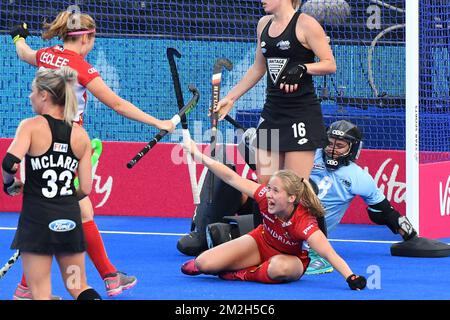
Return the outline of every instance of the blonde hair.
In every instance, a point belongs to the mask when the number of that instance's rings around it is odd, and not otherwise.
[[[62,67],[58,69],[53,69],[41,68],[37,71],[35,79],[33,80],[33,84],[39,92],[43,91],[47,91],[50,95],[51,100],[53,104],[60,106],[64,108],[64,120],[67,124],[71,125],[78,111],[78,103],[74,89],[74,85],[77,80],[78,73],[74,70],[68,67]]]
[[[306,180],[297,176],[293,171],[289,170],[282,170],[275,172],[273,176],[280,178],[283,184],[284,189],[288,195],[294,195],[296,198],[293,205],[301,204],[307,209],[308,209],[313,216],[318,217],[324,217],[325,211],[319,199],[315,193],[310,183]]]
[[[76,35],[67,35],[68,32],[74,31],[91,30],[97,28],[94,20],[91,16],[87,14],[67,11],[61,11],[55,19],[55,20],[50,23],[44,22],[43,27],[44,31],[42,35],[42,39],[48,40],[52,38],[57,36],[64,41],[72,41],[76,40],[80,36]],[[94,34],[92,33],[87,35],[91,38]]]
[[[300,6],[300,0],[291,0],[292,5],[296,11],[297,10],[298,10]]]

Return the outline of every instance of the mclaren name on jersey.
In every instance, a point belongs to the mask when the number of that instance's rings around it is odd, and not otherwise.
[[[53,155],[31,158],[31,165],[33,171],[44,169],[53,168],[58,168],[58,167],[66,169],[75,172],[78,166],[78,160],[71,158],[70,156],[61,154],[62,155]]]

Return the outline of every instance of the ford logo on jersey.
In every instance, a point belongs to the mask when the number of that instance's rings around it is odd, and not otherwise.
[[[57,220],[50,222],[49,227],[49,229],[55,232],[67,232],[72,230],[75,229],[76,225],[76,224],[74,221],[66,219],[60,219],[58,220]]]

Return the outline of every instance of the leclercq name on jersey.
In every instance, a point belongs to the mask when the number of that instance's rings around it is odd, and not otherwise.
[[[40,62],[59,68],[63,66],[65,66],[69,63],[69,59],[61,57],[62,56],[56,56],[53,54],[46,52],[44,52],[40,57]]]
[[[52,155],[39,157],[35,158],[31,158],[31,165],[33,171],[50,168],[55,168],[59,167],[75,172],[78,166],[78,160],[71,158],[70,156],[61,154],[62,155]]]

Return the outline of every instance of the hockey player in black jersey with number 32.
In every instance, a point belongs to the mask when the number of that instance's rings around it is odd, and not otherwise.
[[[4,191],[11,196],[18,195],[23,191],[23,203],[16,233],[11,248],[20,250],[25,274],[34,299],[39,300],[51,299],[51,268],[53,256],[55,256],[68,292],[77,300],[100,300],[99,294],[86,283],[84,256],[85,244],[78,200],[90,193],[92,184],[91,171],[91,144],[87,133],[81,126],[72,123],[78,107],[73,85],[77,78],[77,72],[67,66],[57,70],[40,69],[37,73],[32,85],[32,91],[29,97],[34,111],[39,115],[24,120],[20,123],[13,141],[9,147],[2,164]],[[15,176],[19,164],[24,156],[26,178],[25,185]],[[79,178],[79,189],[75,190],[73,181],[77,173]]]

